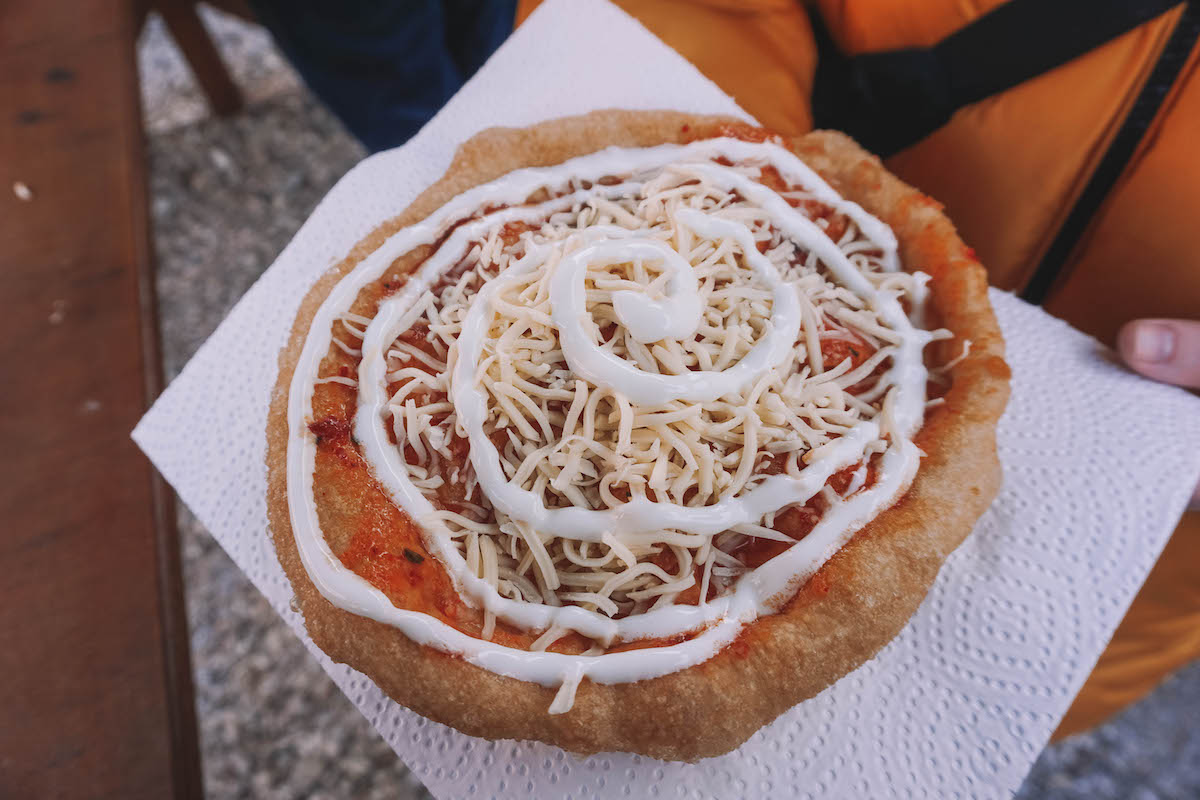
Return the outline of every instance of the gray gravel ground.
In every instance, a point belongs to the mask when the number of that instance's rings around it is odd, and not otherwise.
[[[180,64],[161,51],[170,45],[153,27],[143,41],[142,68],[175,73],[156,76],[146,88],[152,204],[166,372],[172,378],[290,238],[325,192],[364,153],[336,122],[266,54],[260,32],[208,15],[224,33],[221,43],[242,60],[239,73],[260,100],[232,120],[208,120],[191,106],[197,99]],[[180,517],[205,783],[212,798],[415,798],[428,796],[396,756],[339,691],[242,574],[189,512],[181,508]],[[1099,729],[1046,749],[1018,796],[1023,799],[1200,799],[1200,663],[1167,680],[1154,694]],[[178,93],[184,110],[166,108]]]
[[[182,55],[175,46],[164,23],[156,13],[151,13],[140,36],[138,59],[145,129],[152,133],[159,133],[206,118],[209,114],[207,104]],[[248,101],[255,102],[301,87],[301,81],[289,64],[274,46],[269,34],[262,28],[205,7],[200,7],[200,16],[217,42],[232,77]]]

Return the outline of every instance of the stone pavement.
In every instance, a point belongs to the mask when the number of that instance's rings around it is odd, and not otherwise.
[[[272,261],[331,185],[365,153],[301,85],[260,29],[206,11],[205,16],[251,103],[245,112],[230,120],[210,120],[189,73],[156,19],[144,33],[139,52],[149,144],[152,210],[166,372],[173,378],[241,295]],[[205,784],[212,798],[421,798],[429,795],[331,681],[207,532],[182,506],[180,520]],[[1019,795],[1024,800],[1200,798],[1200,664],[1194,664],[1106,726],[1046,749]]]

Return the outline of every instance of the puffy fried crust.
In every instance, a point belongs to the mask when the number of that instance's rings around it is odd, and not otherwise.
[[[969,356],[953,368],[945,404],[932,408],[917,441],[927,454],[908,494],[866,526],[798,592],[780,613],[754,622],[735,642],[707,662],[673,674],[634,683],[606,685],[583,681],[571,712],[551,717],[547,712],[556,690],[491,673],[450,655],[414,643],[396,629],[335,607],[318,593],[301,564],[291,529],[286,493],[287,397],[293,371],[314,313],[336,282],[393,233],[423,218],[465,190],[521,167],[550,165],[609,146],[646,146],[711,137],[744,124],[732,120],[667,112],[601,111],[518,129],[489,129],[463,143],[446,175],[417,198],[401,215],[380,225],[316,283],[303,302],[287,344],[281,352],[267,430],[270,527],[279,559],[291,583],[311,637],[328,655],[365,673],[396,701],[422,715],[478,737],[540,740],[580,754],[626,750],[662,759],[691,761],[731,751],[764,725],[802,700],[812,697],[873,656],[903,628],[924,597],[948,554],[964,539],[999,490],[1001,475],[994,430],[1007,401],[1009,370],[1003,359],[1003,339],[987,298],[986,274],[934,202],[885,171],[880,162],[842,134],[816,131],[787,144],[843,194],[889,224],[899,239],[904,265],[931,273],[931,305],[943,325],[972,343]]]

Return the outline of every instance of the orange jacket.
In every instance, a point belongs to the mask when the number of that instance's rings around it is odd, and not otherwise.
[[[885,161],[891,170],[939,200],[989,270],[994,286],[1020,291],[1026,288],[1088,185],[1181,21],[1182,5],[1048,72],[958,110],[945,125]],[[1195,317],[1200,309],[1200,268],[1192,241],[1200,216],[1200,74],[1200,49],[1193,47],[1170,91],[1117,179],[1072,245],[1045,293],[1045,308],[1111,345],[1121,324],[1137,317]],[[765,126],[790,135],[812,128],[811,95],[817,59],[811,15],[817,13],[841,51],[848,54],[931,46],[1001,4],[1004,0],[819,0],[806,5],[796,0],[617,0],[618,4],[704,72]],[[1200,514],[1187,515],[1060,729],[1060,736],[1093,725],[1151,689],[1167,672],[1200,655]],[[518,21],[532,11],[539,0],[520,0]]]

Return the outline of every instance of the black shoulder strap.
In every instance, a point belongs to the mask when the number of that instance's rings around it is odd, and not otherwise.
[[[1066,62],[1180,4],[1178,0],[1010,0],[930,48],[913,48],[848,56],[838,50],[818,17],[815,22],[819,55],[813,94],[813,115],[816,126],[842,129],[878,155],[888,156],[912,144],[943,125],[957,109],[1014,86]]]
[[[889,156],[938,129],[957,109],[1013,86],[1076,57],[1180,4],[1177,0],[1011,0],[932,47],[872,53],[849,57],[839,52],[819,19],[815,19],[819,58],[813,94],[814,125],[844,130],[878,155]],[[1132,156],[1200,38],[1200,0],[1187,0],[1182,16],[1139,95],[1060,230],[1021,293],[1027,301],[1043,303],[1071,253]]]

